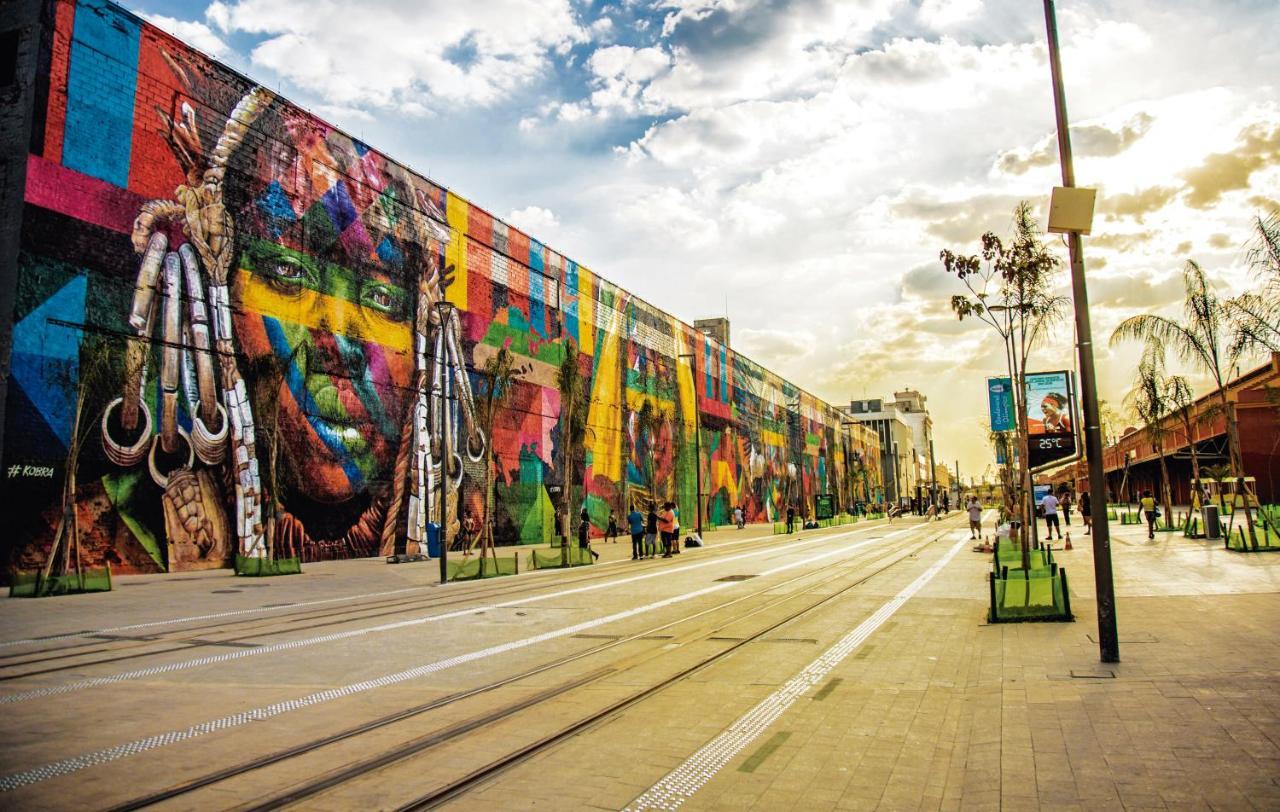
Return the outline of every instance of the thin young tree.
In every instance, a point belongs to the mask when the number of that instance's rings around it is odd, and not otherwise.
[[[1134,386],[1125,398],[1125,404],[1132,408],[1143,422],[1159,461],[1161,476],[1161,497],[1167,524],[1172,513],[1171,484],[1165,455],[1165,441],[1168,435],[1165,420],[1173,409],[1169,397],[1169,380],[1166,373],[1163,352],[1159,346],[1148,344],[1139,363]]]
[[[512,353],[505,346],[499,348],[496,353],[485,361],[481,373],[484,387],[477,402],[478,410],[485,427],[486,448],[486,482],[484,512],[485,522],[481,537],[480,561],[482,569],[486,550],[496,563],[496,551],[493,538],[497,457],[494,439],[494,424],[498,411],[505,408],[509,403],[519,371],[515,365]]]
[[[571,531],[572,484],[575,478],[576,462],[585,432],[585,415],[586,385],[581,370],[577,343],[571,338],[566,338],[564,356],[558,369],[556,378],[561,400],[561,455],[562,489],[560,529],[562,550],[567,550],[568,541]]]
[[[1017,501],[1024,534],[1033,526],[1034,511],[1029,456],[1026,392],[1026,370],[1030,353],[1048,338],[1052,330],[1065,316],[1070,299],[1055,292],[1055,281],[1062,261],[1040,241],[1039,228],[1028,202],[1022,201],[1015,208],[1013,218],[1014,234],[1007,243],[990,231],[981,236],[981,254],[967,256],[944,249],[940,255],[945,271],[956,276],[969,294],[952,296],[950,306],[959,319],[976,318],[988,325],[1000,336],[1013,389],[1015,413],[1018,418],[1016,433],[1019,462]],[[1023,544],[1023,567],[1030,568],[1029,545]]]
[[[113,368],[113,357],[119,354],[119,347],[111,344],[104,336],[86,333],[81,339],[75,384],[77,390],[75,407],[64,475],[62,510],[51,547],[43,569],[43,577],[46,583],[54,568],[60,549],[62,554],[58,575],[67,575],[73,566],[77,574],[80,590],[84,589],[84,575],[81,565],[80,535],[78,517],[78,476],[81,457],[85,444],[100,421],[105,402],[100,402],[104,393],[110,391],[111,382],[118,379],[118,371]],[[93,414],[86,419],[86,412],[91,410]],[[65,385],[74,385],[69,379]]]
[[[1188,259],[1183,270],[1184,297],[1182,322],[1156,314],[1142,314],[1130,317],[1118,325],[1111,335],[1110,343],[1112,347],[1126,341],[1135,340],[1158,348],[1160,353],[1171,351],[1182,361],[1192,364],[1211,377],[1215,385],[1220,407],[1226,417],[1230,469],[1233,476],[1241,476],[1242,466],[1238,424],[1234,404],[1228,399],[1227,386],[1235,369],[1239,355],[1236,347],[1232,345],[1227,310],[1198,264]]]

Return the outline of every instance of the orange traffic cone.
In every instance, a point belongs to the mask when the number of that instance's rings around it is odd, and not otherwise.
[[[1073,548],[1071,541],[1071,536],[1069,531],[1065,536],[1065,540],[1063,550],[1072,550]]]

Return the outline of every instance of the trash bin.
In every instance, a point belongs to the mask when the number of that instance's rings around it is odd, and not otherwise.
[[[430,521],[427,525],[427,553],[429,557],[436,558],[441,557],[440,536],[440,526],[436,523]]]
[[[1222,536],[1222,530],[1220,521],[1219,506],[1215,504],[1207,504],[1202,507],[1205,536],[1208,539],[1220,539]]]

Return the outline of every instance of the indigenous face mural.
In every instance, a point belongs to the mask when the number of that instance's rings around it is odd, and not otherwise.
[[[226,565],[235,554],[312,560],[417,551],[430,522],[442,523],[446,538],[487,525],[498,543],[544,542],[554,535],[558,516],[585,508],[596,526],[650,500],[676,502],[685,526],[694,526],[700,497],[704,522],[728,523],[736,506],[752,521],[772,520],[791,506],[811,514],[814,494],[833,493],[841,506],[874,500],[880,481],[874,433],[842,424],[840,412],[350,137],[101,0],[57,1],[43,122],[29,159],[5,462],[10,503],[23,506],[7,539],[6,563],[25,570],[46,566],[54,539],[73,532],[84,564],[140,573]],[[493,361],[502,349],[514,361],[505,372]]]

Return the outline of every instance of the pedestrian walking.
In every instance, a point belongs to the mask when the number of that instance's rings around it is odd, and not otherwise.
[[[584,550],[591,554],[594,560],[599,560],[599,554],[591,549],[589,536],[590,532],[590,522],[588,512],[585,508],[581,511],[578,532],[578,542],[580,550]]]
[[[645,531],[644,517],[633,503],[630,513],[627,517],[632,544],[632,560],[639,560],[643,555]]]
[[[1071,491],[1064,486],[1061,492],[1060,499],[1060,504],[1063,522],[1066,526],[1070,527],[1070,515],[1074,500]]]
[[[942,509],[944,514],[949,513],[950,509],[950,505],[949,494],[945,491],[942,496]]]
[[[1056,530],[1058,540],[1062,538],[1058,512],[1059,500],[1050,492],[1043,497],[1041,505],[1046,523],[1046,539],[1052,539],[1054,531]]]
[[[744,512],[741,506],[737,506],[734,510],[734,520],[736,527],[740,530],[744,528]]]
[[[1091,497],[1090,492],[1086,491],[1081,494],[1079,506],[1080,513],[1085,529],[1085,535],[1091,535]]]
[[[976,539],[981,539],[981,521],[982,509],[981,505],[976,497],[971,497],[967,507],[971,538]]]
[[[671,551],[673,555],[678,555],[681,551],[681,545],[680,541],[681,529],[678,504],[672,503],[672,509],[674,520],[674,526],[672,532],[672,540]]]
[[[663,546],[663,553],[662,557],[667,558],[672,556],[671,548],[674,535],[675,521],[675,516],[672,503],[667,501],[658,515],[658,528],[662,538]]]
[[[1149,541],[1154,539],[1155,526],[1156,521],[1160,514],[1156,505],[1156,501],[1150,490],[1144,490],[1139,501],[1140,510],[1143,512],[1147,524]]]
[[[786,532],[789,534],[794,531],[794,524],[796,512],[794,506],[788,506],[786,514]]]
[[[609,543],[616,543],[618,531],[618,528],[614,512],[611,510],[608,519],[606,533],[606,538]]]
[[[656,551],[656,545],[659,529],[659,519],[655,502],[651,501],[648,507],[648,511],[646,519],[646,531],[644,543],[644,558],[651,559],[655,557]]]

